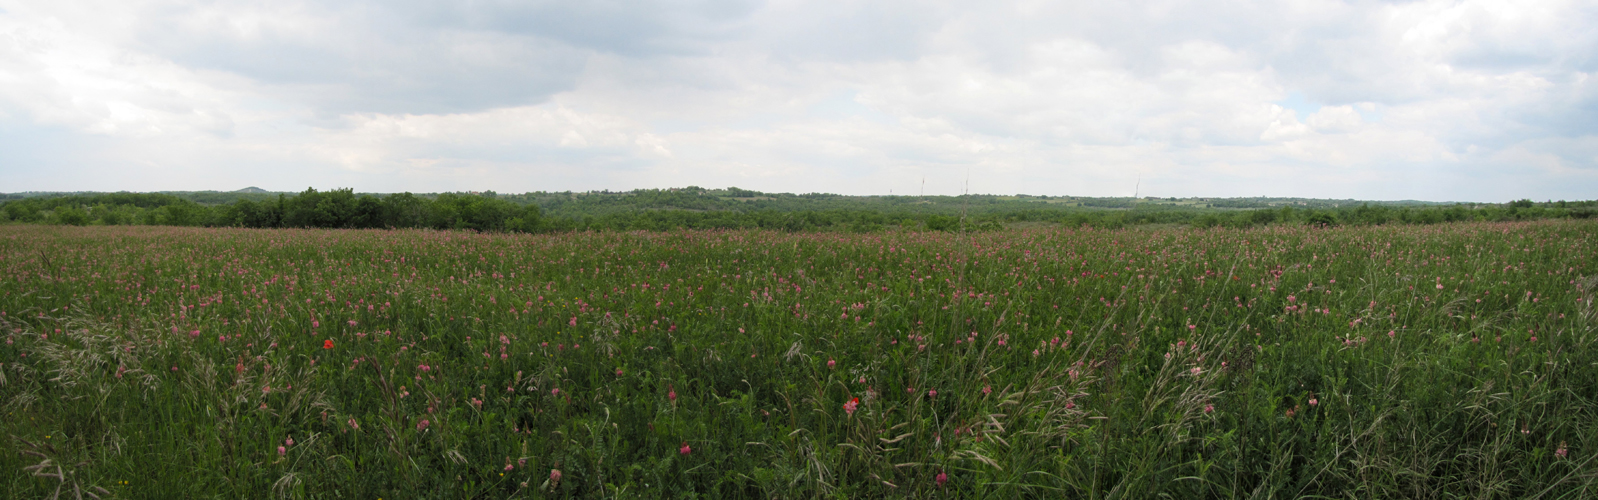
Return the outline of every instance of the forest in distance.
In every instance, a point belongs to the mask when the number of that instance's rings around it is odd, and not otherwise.
[[[1247,227],[1277,224],[1336,225],[1430,224],[1443,222],[1584,219],[1598,215],[1598,200],[1490,203],[1395,202],[1285,198],[1102,198],[1022,195],[898,196],[768,193],[737,188],[711,189],[690,186],[683,188],[574,192],[393,194],[357,193],[350,189],[275,193],[253,188],[233,192],[89,193],[0,193],[0,223],[273,228],[415,228],[525,233],[694,229],[761,229],[785,231],[873,232],[887,230],[993,230],[1012,225],[1043,224],[1113,228],[1146,225],[1184,225],[1196,227]]]

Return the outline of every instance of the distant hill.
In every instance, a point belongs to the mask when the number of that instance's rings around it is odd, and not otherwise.
[[[266,194],[270,193],[270,192],[261,188],[253,186],[244,188],[231,192],[235,193],[262,194]]]

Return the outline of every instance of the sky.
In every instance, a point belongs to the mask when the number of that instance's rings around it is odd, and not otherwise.
[[[342,0],[338,1],[0,0],[0,192],[352,188],[359,192],[546,191],[732,186],[769,192],[916,195],[972,193],[1095,196],[1226,197],[1262,196],[1447,201],[1598,199],[1598,3],[1587,1],[898,1]]]

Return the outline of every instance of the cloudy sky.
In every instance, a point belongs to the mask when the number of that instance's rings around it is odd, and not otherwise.
[[[0,0],[0,190],[231,190],[253,185],[272,190],[351,187],[364,192],[495,190],[501,192],[732,186],[765,191],[903,194],[1011,193],[1104,196],[1269,196],[1450,201],[1598,199],[1598,3],[1582,1],[968,1],[679,1],[347,0],[336,1]]]

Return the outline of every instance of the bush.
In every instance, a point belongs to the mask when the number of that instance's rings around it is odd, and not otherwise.
[[[1333,214],[1325,212],[1314,212],[1306,220],[1307,225],[1319,227],[1335,227],[1338,223],[1337,218]]]

